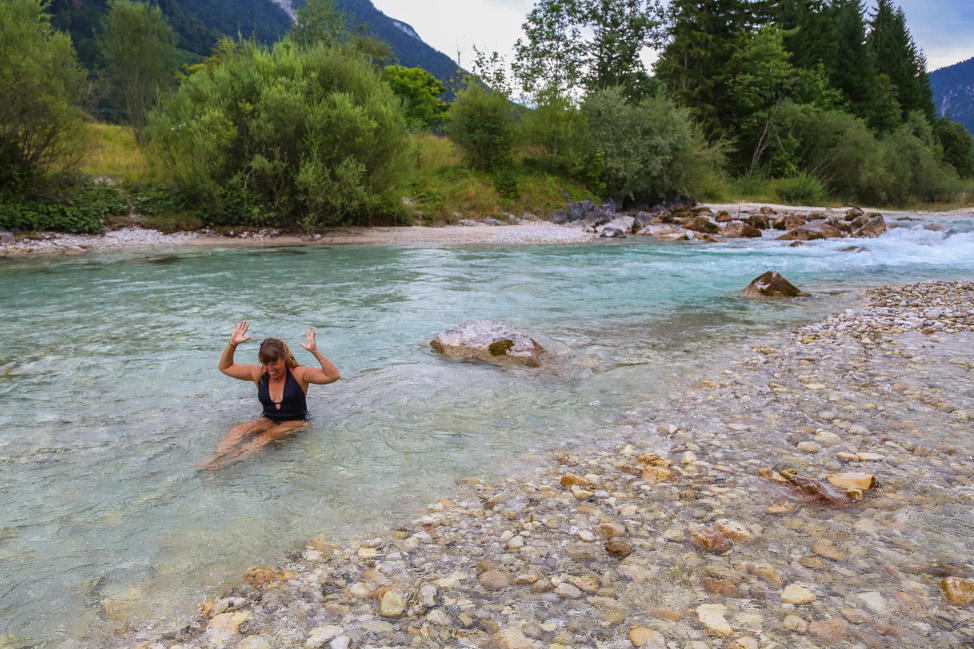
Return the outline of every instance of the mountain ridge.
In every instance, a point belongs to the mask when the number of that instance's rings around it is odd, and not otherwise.
[[[974,136],[974,57],[966,60],[928,73],[938,115],[947,116],[953,121],[960,123]]]
[[[261,43],[270,44],[282,38],[291,26],[298,7],[303,3],[290,0],[154,0],[178,35],[183,63],[205,58],[220,37],[254,36]],[[354,28],[364,24],[368,32],[389,44],[399,63],[406,67],[421,67],[446,84],[456,76],[457,65],[451,58],[426,43],[411,25],[401,20],[390,17],[377,9],[370,0],[335,0],[335,6],[346,13],[348,26]],[[107,11],[108,0],[52,0],[48,10],[52,17],[52,27],[70,34],[82,66],[93,71],[100,65],[95,39],[100,30],[100,21]]]

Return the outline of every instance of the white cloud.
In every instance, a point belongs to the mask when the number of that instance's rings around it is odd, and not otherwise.
[[[469,67],[474,57],[474,46],[483,51],[497,51],[510,62],[513,45],[522,34],[521,25],[534,4],[532,0],[373,0],[373,4],[386,15],[409,23],[428,44],[456,60],[459,49],[462,65]]]

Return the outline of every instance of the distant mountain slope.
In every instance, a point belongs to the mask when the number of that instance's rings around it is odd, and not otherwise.
[[[970,133],[974,134],[974,57],[965,61],[931,72],[929,76],[934,95],[934,100],[939,115],[949,115],[951,119],[964,125]]]
[[[218,39],[223,36],[255,36],[261,43],[273,43],[280,39],[290,28],[295,10],[305,0],[155,0],[179,36],[179,46],[186,60],[199,60],[208,55]],[[410,25],[387,16],[374,7],[371,0],[336,0],[336,5],[348,14],[347,24],[352,28],[365,23],[373,35],[390,44],[399,62],[406,67],[422,67],[445,83],[455,76],[456,65],[449,57],[426,44]],[[49,10],[54,28],[70,33],[82,65],[91,70],[97,66],[95,36],[100,30],[100,21],[107,10],[107,0],[52,0]]]
[[[352,27],[362,24],[367,25],[371,33],[378,38],[390,44],[400,64],[406,67],[421,67],[445,83],[454,77],[458,66],[450,57],[426,44],[410,25],[385,15],[374,6],[370,0],[336,0],[336,5],[344,10],[349,17],[348,24]]]
[[[275,43],[289,28],[292,22],[286,12],[271,0],[155,0],[178,35],[180,49],[187,53],[187,57],[201,59],[209,54],[216,41],[223,36],[255,36],[262,43]],[[94,69],[97,61],[95,37],[100,31],[100,21],[107,10],[107,0],[53,0],[48,10],[52,15],[52,25],[57,29],[68,32],[71,36],[81,62],[87,69]]]

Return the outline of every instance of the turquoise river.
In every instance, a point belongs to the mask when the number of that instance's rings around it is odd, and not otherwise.
[[[386,527],[449,491],[461,475],[502,475],[516,470],[519,456],[592,438],[634,404],[663,397],[671,387],[737,353],[749,340],[805,324],[847,307],[862,288],[921,279],[974,279],[974,229],[970,218],[893,219],[891,231],[876,240],[832,240],[794,248],[769,238],[708,245],[657,243],[641,238],[576,245],[522,246],[354,246],[217,250],[179,249],[0,259],[0,639],[0,646],[84,647],[122,623],[190,615],[203,599],[219,594],[254,565],[275,565],[300,543],[317,535],[337,541]],[[314,362],[298,345],[308,324],[317,327],[319,344],[344,374],[338,384],[311,387],[311,428],[223,471],[196,471],[231,426],[258,414],[255,387],[223,376],[215,367],[235,320],[248,319],[255,339],[239,347],[238,361],[256,362],[257,341],[269,335],[288,340],[300,362]],[[521,370],[447,361],[429,349],[430,338],[469,317],[500,319],[527,331],[553,354],[549,370]],[[738,291],[767,269],[775,269],[814,297],[786,303],[743,300]]]

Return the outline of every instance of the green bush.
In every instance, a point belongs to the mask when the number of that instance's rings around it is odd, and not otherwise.
[[[526,112],[520,126],[520,140],[540,163],[543,170],[573,174],[578,172],[584,165],[584,157],[589,144],[589,133],[584,117],[580,111],[569,99],[559,95],[544,95],[534,109]]]
[[[828,198],[824,183],[814,176],[801,172],[793,176],[774,180],[774,192],[778,200],[784,203],[802,205],[822,205]]]
[[[476,169],[492,169],[509,162],[516,135],[514,106],[503,94],[489,91],[475,83],[458,93],[445,118],[445,122],[450,139],[458,146],[467,164]]]
[[[41,0],[3,0],[0,4],[0,191],[7,197],[14,195],[28,198],[68,179],[79,166],[87,145],[86,117],[81,107],[87,88],[86,75],[79,65],[69,36],[52,30],[46,10],[48,3]]]
[[[601,173],[598,181],[605,184],[605,190],[609,195],[626,199],[656,201],[678,194],[695,193],[710,173],[718,167],[721,159],[720,148],[707,144],[685,109],[679,108],[664,97],[648,97],[629,104],[619,88],[591,92],[581,108],[590,132],[591,156],[602,155]]]
[[[894,204],[903,205],[913,201],[930,202],[954,200],[956,184],[950,181],[958,177],[953,168],[941,163],[942,152],[935,140],[931,125],[918,114],[911,114],[910,118],[882,141],[883,161],[891,181],[887,193],[887,199]]]
[[[104,223],[106,218],[127,213],[128,206],[115,187],[102,183],[95,183],[87,178],[76,184],[65,187],[57,194],[36,199],[15,199],[0,203],[0,227],[25,231],[58,231],[80,234],[104,234]]]
[[[136,214],[147,216],[154,216],[188,211],[188,206],[185,199],[179,192],[172,188],[158,183],[150,182],[143,182],[126,187],[133,209]]]
[[[510,167],[506,167],[496,170],[491,174],[495,190],[500,197],[510,200],[515,200],[519,198],[521,194],[516,170]]]
[[[165,99],[151,117],[147,131],[152,161],[191,203],[198,204],[207,222],[220,225],[298,225],[307,230],[334,224],[360,225],[405,219],[404,208],[392,190],[406,167],[407,131],[399,100],[368,62],[346,50],[317,47],[302,50],[286,39],[268,50],[251,42],[223,43],[211,60],[183,82],[177,93]]]

